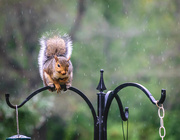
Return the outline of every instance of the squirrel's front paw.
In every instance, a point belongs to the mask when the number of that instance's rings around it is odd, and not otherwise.
[[[56,89],[58,94],[59,93],[61,92],[61,88]]]
[[[61,90],[61,86],[58,84],[55,85],[57,93],[59,93]]]

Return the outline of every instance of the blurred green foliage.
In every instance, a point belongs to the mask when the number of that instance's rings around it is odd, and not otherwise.
[[[97,1],[93,0],[65,0],[57,1],[43,0],[37,1],[19,0],[15,1],[11,0],[0,0],[0,89],[0,138],[4,139],[13,135],[16,133],[15,112],[6,105],[4,97],[4,93],[10,93],[12,102],[18,104],[32,92],[43,85],[39,75],[37,61],[39,50],[39,39],[42,34],[48,31],[57,29],[70,34],[73,39],[73,51],[71,59],[74,67],[74,74],[73,85],[86,94],[96,109],[96,87],[99,81],[99,70],[104,69],[104,78],[107,89],[112,90],[119,85],[126,82],[136,82],[145,86],[152,94],[157,99],[159,99],[162,87],[167,90],[167,98],[164,104],[166,112],[164,122],[166,128],[167,134],[165,138],[169,140],[178,140],[180,131],[179,122],[179,110],[180,106],[179,102],[180,64],[180,1],[178,0],[165,0],[161,1],[153,0],[138,0],[134,1],[124,0],[101,0]],[[35,97],[19,110],[20,133],[31,136],[33,140],[52,140],[56,139],[75,140],[93,139],[93,121],[88,107],[83,100],[72,92],[68,92],[60,94],[46,92],[46,94],[42,94]],[[159,139],[159,120],[156,108],[140,90],[131,87],[123,90],[119,94],[124,106],[129,107],[130,115],[129,122],[129,139],[138,140],[155,140]],[[122,127],[122,123],[116,103],[113,101],[108,119],[108,139],[123,139]],[[124,122],[125,134],[126,132],[126,122]]]

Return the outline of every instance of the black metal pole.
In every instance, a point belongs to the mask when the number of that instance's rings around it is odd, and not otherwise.
[[[103,93],[104,89],[105,91],[106,89],[103,78],[103,72],[104,72],[101,68],[101,70],[100,73],[101,71],[100,79],[97,89],[98,91],[99,89],[99,93],[97,93],[97,104],[98,102],[97,108],[98,114],[97,118],[98,132],[99,136],[98,134],[98,140],[105,140],[104,136],[106,135],[104,133],[107,131],[104,131],[104,126],[103,117],[105,105],[105,93]]]
[[[105,101],[104,103],[105,99],[105,94],[102,92],[101,92],[97,94],[97,98],[98,104],[97,109],[98,113],[96,114],[98,114],[97,118],[98,132],[98,140],[104,140],[104,136],[103,127],[104,127],[103,122],[103,114],[104,108],[105,106],[104,105]]]

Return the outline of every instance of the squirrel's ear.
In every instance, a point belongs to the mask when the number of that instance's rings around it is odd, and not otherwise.
[[[58,59],[58,58],[55,54],[54,57],[57,63]]]
[[[69,61],[71,57],[72,56],[68,56],[70,57],[66,60]]]

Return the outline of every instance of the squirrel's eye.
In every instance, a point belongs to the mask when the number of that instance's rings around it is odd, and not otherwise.
[[[60,67],[59,63],[57,66]]]

